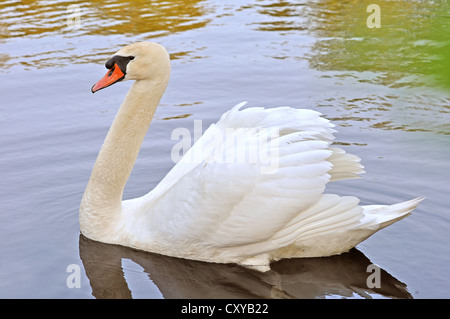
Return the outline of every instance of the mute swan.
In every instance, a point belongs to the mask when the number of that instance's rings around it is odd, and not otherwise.
[[[381,229],[408,215],[423,198],[418,198],[394,205],[358,206],[359,200],[352,196],[340,196],[323,193],[328,182],[335,180],[353,178],[364,172],[359,158],[331,145],[333,138],[333,125],[316,111],[286,107],[267,109],[254,107],[242,109],[243,102],[224,114],[217,123],[210,126],[203,135],[153,190],[139,198],[122,201],[123,191],[153,116],[168,83],[170,71],[170,57],[163,46],[150,42],[139,42],[124,47],[105,63],[108,73],[90,89],[93,93],[120,81],[135,80],[118,111],[97,158],[80,205],[79,220],[82,234],[91,239],[171,256],[217,263],[235,263],[265,271],[269,269],[271,261],[284,258],[329,256],[345,252]],[[262,160],[226,161],[240,151],[249,152],[256,149],[257,157],[266,151],[271,163]],[[237,145],[228,142],[236,138],[242,142]],[[228,137],[222,140],[216,136]]]

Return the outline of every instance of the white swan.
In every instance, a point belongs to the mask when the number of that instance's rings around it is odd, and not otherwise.
[[[198,141],[151,192],[140,198],[122,201],[122,194],[155,111],[168,83],[170,71],[170,60],[167,51],[158,43],[140,42],[123,47],[105,64],[109,71],[91,90],[95,92],[120,80],[135,80],[120,108],[102,146],[81,202],[79,219],[81,231],[86,237],[102,242],[122,245],[171,256],[220,263],[236,263],[267,271],[271,261],[283,258],[328,256],[345,252],[379,230],[408,215],[422,201],[422,197],[394,205],[359,206],[357,197],[323,194],[327,183],[334,180],[358,177],[363,171],[358,158],[332,146],[334,126],[319,113],[311,110],[282,107],[269,109],[249,108],[241,110],[243,103],[226,112],[217,123],[210,126]],[[240,151],[256,154],[256,160],[233,160]],[[270,161],[261,160],[264,154]]]

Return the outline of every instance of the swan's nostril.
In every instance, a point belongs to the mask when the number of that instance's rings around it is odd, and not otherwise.
[[[115,68],[113,65],[112,69],[111,67],[109,73],[108,71],[108,76],[111,76],[114,72]]]

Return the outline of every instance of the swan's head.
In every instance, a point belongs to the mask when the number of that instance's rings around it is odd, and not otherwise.
[[[124,80],[150,80],[154,79],[158,80],[162,77],[167,77],[170,72],[170,60],[169,55],[164,47],[156,43],[150,42],[139,42],[126,46],[121,49],[110,59],[104,64],[109,70],[104,77],[91,88],[92,94],[117,82]]]

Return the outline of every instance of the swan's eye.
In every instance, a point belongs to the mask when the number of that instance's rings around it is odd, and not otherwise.
[[[136,57],[132,56],[128,56],[129,61],[130,60],[132,60]]]

